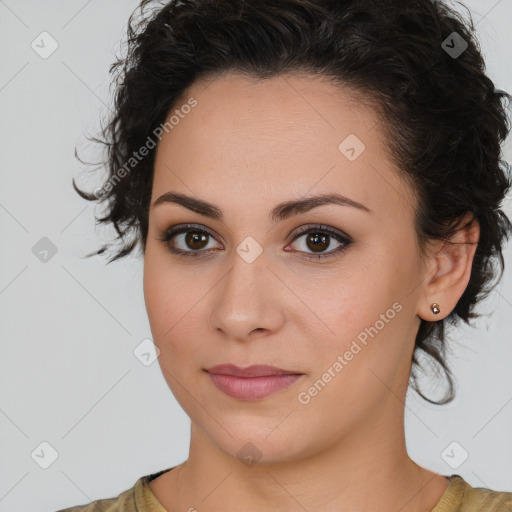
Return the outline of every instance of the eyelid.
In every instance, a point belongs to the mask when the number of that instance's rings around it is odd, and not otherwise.
[[[305,224],[291,230],[286,237],[288,239],[294,234],[292,241],[294,241],[298,235],[302,234],[311,230],[317,229],[319,231],[324,231],[328,233],[342,237],[347,241],[352,241],[350,236],[338,229],[327,225],[315,223],[308,223],[310,224]],[[217,234],[202,224],[193,224],[185,223],[183,224],[178,224],[165,229],[162,237],[179,234],[191,230],[196,229],[199,231],[204,231],[216,240]]]
[[[336,239],[342,245],[336,249],[321,253],[309,253],[302,251],[292,251],[304,255],[300,258],[307,260],[315,259],[320,260],[335,256],[342,252],[354,242],[351,237],[339,229],[327,225],[316,223],[308,223],[300,226],[291,231],[286,238],[293,237],[288,244],[292,243],[305,234],[317,232],[324,233],[331,237]],[[172,226],[165,230],[162,236],[156,238],[167,245],[170,252],[176,255],[181,256],[202,259],[208,258],[215,249],[203,249],[195,251],[175,248],[171,249],[168,243],[174,236],[196,230],[206,234],[218,242],[217,237],[210,229],[201,224],[191,224],[185,223]]]
[[[164,229],[163,236],[173,235],[189,231],[197,230],[198,231],[204,232],[216,239],[219,235],[209,228],[201,224],[189,223],[184,223],[182,224],[178,224],[170,226]]]
[[[168,243],[174,236],[192,231],[203,232],[210,236],[212,238],[217,241],[217,236],[221,236],[216,234],[211,230],[205,226],[200,224],[191,224],[186,223],[182,224],[177,224],[168,228],[164,230],[163,234],[156,238],[160,241],[164,243]],[[203,250],[201,250],[196,252],[207,252]],[[186,251],[189,252],[195,252],[193,251]],[[220,237],[222,240],[224,238]]]
[[[321,224],[311,223],[313,224],[307,224],[300,226],[292,231],[287,238],[293,234],[294,234],[293,241],[302,234],[316,230],[320,232],[325,232],[331,235],[337,236],[343,239],[348,242],[352,242],[351,237],[342,231],[336,228],[327,225]]]

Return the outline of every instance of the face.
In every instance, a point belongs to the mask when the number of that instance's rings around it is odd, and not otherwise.
[[[151,207],[144,265],[144,295],[154,342],[160,351],[159,363],[168,385],[198,431],[209,444],[234,457],[249,441],[261,452],[262,461],[288,461],[310,455],[354,437],[374,432],[376,426],[393,429],[397,420],[402,421],[403,405],[395,396],[404,394],[407,385],[415,337],[420,321],[416,312],[423,269],[413,224],[414,194],[398,175],[375,112],[352,93],[317,77],[293,75],[263,81],[229,73],[210,82],[195,82],[177,109],[191,97],[197,101],[162,138],[157,148],[151,204],[168,192],[191,197],[187,205],[163,200]],[[300,375],[295,377],[260,378],[260,384],[230,377],[213,377],[205,369],[228,363],[244,368],[251,365],[271,365]],[[293,208],[284,204],[334,194],[346,200]],[[233,397],[215,384],[231,385],[242,394]],[[198,200],[214,205],[212,212],[191,205]],[[260,390],[275,384],[277,389],[264,397]]]

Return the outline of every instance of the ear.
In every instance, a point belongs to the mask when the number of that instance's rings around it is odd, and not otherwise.
[[[454,308],[465,290],[469,282],[473,260],[480,234],[480,228],[478,222],[470,212],[460,219],[460,227],[450,240],[436,240],[431,244],[432,248],[426,264],[427,274],[429,278],[425,280],[420,300],[417,309],[417,315],[421,318],[428,321],[436,321],[447,317]],[[431,308],[431,303],[437,303],[440,310],[439,314],[434,314]]]

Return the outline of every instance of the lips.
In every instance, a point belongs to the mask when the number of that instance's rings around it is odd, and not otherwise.
[[[214,366],[206,370],[211,380],[216,387],[225,394],[233,398],[246,401],[260,400],[278,391],[284,390],[305,375],[298,372],[286,370],[272,366],[266,365],[255,365],[243,368],[228,364]]]
[[[206,370],[210,373],[240,377],[256,377],[280,375],[301,375],[301,373],[296,371],[290,371],[268,365],[254,365],[244,368],[239,367],[231,364],[222,364],[210,368]]]

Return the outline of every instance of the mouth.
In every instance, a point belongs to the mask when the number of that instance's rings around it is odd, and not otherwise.
[[[212,367],[205,370],[213,383],[220,391],[231,397],[246,401],[260,400],[272,394],[286,389],[306,374],[295,371],[291,371],[267,365],[255,365],[243,368],[230,364],[225,364]]]

